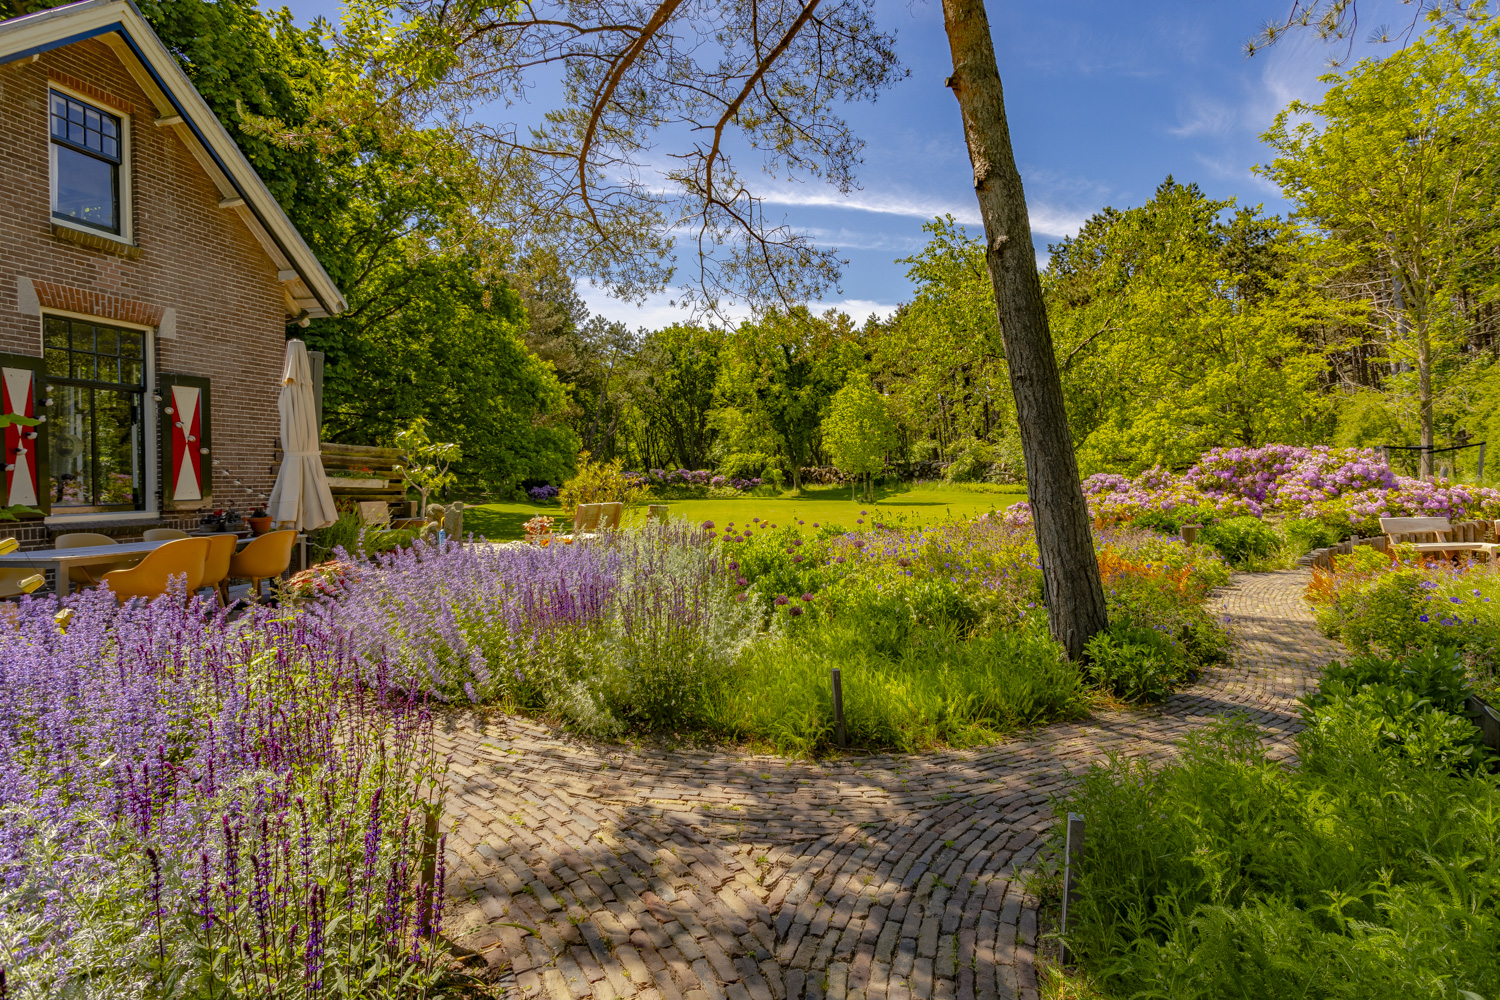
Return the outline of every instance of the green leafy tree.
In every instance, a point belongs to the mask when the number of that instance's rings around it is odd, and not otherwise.
[[[1301,265],[1301,238],[1285,223],[1204,195],[1195,185],[1180,185],[1169,177],[1146,205],[1125,211],[1107,210],[1091,219],[1077,236],[1054,246],[1046,287],[1080,463],[1085,471],[1135,471],[1156,464],[1181,465],[1211,446],[1314,441],[1326,434],[1331,400],[1323,390],[1327,364],[1317,339],[1320,331],[1347,321],[1352,310],[1320,294]]]
[[[562,509],[570,514],[575,512],[580,504],[615,502],[630,506],[638,503],[645,489],[624,473],[622,460],[617,457],[606,462],[595,462],[586,450],[577,456],[577,473],[563,484],[558,497]]]
[[[313,321],[305,336],[310,347],[325,352],[324,429],[329,439],[354,444],[374,444],[421,416],[463,447],[463,459],[454,466],[464,481],[502,492],[525,480],[561,481],[570,471],[579,438],[566,422],[568,398],[554,370],[528,350],[524,338],[527,320],[519,295],[504,279],[484,280],[484,246],[497,237],[483,229],[470,233],[471,248],[451,247],[439,234],[464,223],[463,189],[448,184],[443,178],[464,168],[440,168],[437,158],[462,154],[440,144],[431,151],[432,174],[412,174],[386,157],[372,157],[345,171],[342,180],[348,195],[346,211],[326,224],[339,246],[338,267],[350,276],[344,285],[350,306],[341,316]]]
[[[949,216],[924,224],[930,242],[919,252],[902,260],[917,288],[915,296],[880,333],[873,346],[875,366],[901,411],[923,439],[933,441],[938,458],[949,458],[969,440],[987,441],[1017,432],[990,277],[986,269],[983,245]]]
[[[461,448],[457,443],[433,441],[428,431],[426,418],[418,417],[395,435],[395,445],[402,455],[403,470],[407,482],[419,491],[421,508],[425,513],[429,494],[443,490],[457,483],[457,477],[451,470],[451,464],[463,456]]]
[[[823,416],[831,399],[845,381],[850,363],[857,355],[853,325],[847,316],[832,309],[819,318],[804,306],[784,311],[771,310],[757,322],[746,322],[728,339],[725,363],[719,381],[720,398],[743,411],[750,420],[770,432],[788,468],[794,489],[801,488],[801,468],[812,457]]]
[[[675,324],[645,336],[637,356],[638,382],[637,398],[645,419],[662,433],[676,462],[683,468],[698,469],[706,466],[713,444],[714,436],[710,416],[714,408],[726,334],[721,330],[686,324]]]
[[[1466,348],[1470,319],[1465,300],[1492,301],[1497,289],[1497,228],[1493,210],[1500,183],[1500,26],[1485,21],[1470,25],[1439,24],[1418,41],[1382,59],[1362,61],[1346,73],[1325,78],[1332,84],[1318,103],[1292,103],[1263,138],[1279,155],[1264,171],[1298,207],[1297,217],[1314,232],[1308,246],[1330,285],[1370,305],[1369,319],[1388,370],[1382,385],[1400,410],[1413,411],[1422,446],[1435,445],[1436,412],[1455,368],[1455,355]],[[1424,451],[1420,473],[1432,473],[1432,454]]]
[[[845,474],[863,478],[867,496],[873,499],[873,475],[883,469],[888,454],[897,443],[896,428],[883,398],[863,375],[856,375],[834,395],[822,427],[824,442],[837,468]]]

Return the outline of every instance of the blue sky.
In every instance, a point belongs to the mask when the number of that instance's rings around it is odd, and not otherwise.
[[[1317,98],[1330,55],[1344,55],[1345,45],[1326,46],[1310,33],[1296,34],[1247,60],[1242,45],[1264,20],[1287,13],[1292,0],[1073,0],[1064,4],[991,0],[988,5],[1013,139],[1039,253],[1107,204],[1120,208],[1141,204],[1167,175],[1200,184],[1210,195],[1287,211],[1275,188],[1250,171],[1268,156],[1258,137],[1290,100]],[[884,314],[913,293],[900,259],[923,245],[922,224],[943,211],[979,230],[971,176],[955,100],[942,84],[952,66],[938,0],[876,0],[879,20],[897,33],[899,53],[911,76],[874,103],[849,106],[848,119],[867,144],[859,189],[846,197],[824,184],[762,184],[769,211],[840,250],[849,261],[840,289],[825,299],[861,319],[873,310]],[[581,291],[594,312],[637,326],[655,327],[682,317],[663,294],[641,306],[620,302],[586,286]],[[1383,22],[1398,29],[1410,22],[1411,9],[1394,0],[1360,0],[1361,39]],[[319,14],[337,19],[338,0],[289,0],[293,13],[304,22]],[[1378,51],[1360,41],[1354,53]],[[751,164],[741,159],[740,172],[750,174]]]

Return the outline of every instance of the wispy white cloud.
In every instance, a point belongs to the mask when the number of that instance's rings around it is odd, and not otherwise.
[[[926,219],[949,215],[963,225],[977,227],[982,224],[977,204],[957,201],[896,189],[876,191],[860,190],[844,195],[832,188],[784,184],[757,192],[766,204],[790,207],[818,207]],[[1051,236],[1073,235],[1087,218],[1087,213],[1043,203],[1027,205],[1034,232]]]
[[[814,307],[819,311],[834,308],[846,313],[857,322],[862,323],[871,313],[882,319],[888,319],[899,307],[895,304],[891,304],[865,299],[844,299],[836,301],[821,303]]]
[[[1223,135],[1230,131],[1237,122],[1238,116],[1234,109],[1219,101],[1196,95],[1189,99],[1179,113],[1179,124],[1167,128],[1170,134],[1180,137],[1203,135]]]
[[[1028,212],[1033,233],[1048,236],[1062,237],[1075,235],[1082,227],[1091,213],[1060,209],[1045,205],[1028,205]]]
[[[1200,152],[1194,154],[1194,160],[1207,169],[1211,176],[1243,184],[1247,183],[1258,192],[1274,198],[1281,195],[1280,188],[1264,177],[1252,172],[1248,165],[1235,159],[1224,157],[1214,157]],[[1240,197],[1241,205],[1249,203],[1249,199]]]
[[[676,323],[699,321],[714,321],[713,317],[704,317],[690,306],[680,303],[678,295],[668,292],[650,295],[642,303],[628,302],[612,297],[605,291],[590,284],[580,284],[578,292],[591,314],[612,322],[622,323],[629,329],[658,329]],[[751,316],[751,310],[734,302],[721,305],[719,322],[736,323]]]
[[[642,303],[625,302],[610,296],[603,290],[591,285],[581,285],[578,290],[591,314],[613,322],[620,322],[630,329],[657,329],[676,323],[699,321],[733,325],[752,317],[752,310],[738,303],[722,303],[718,316],[706,317],[679,303],[674,304],[674,295],[669,292],[650,296]],[[820,313],[830,309],[840,309],[861,324],[872,313],[883,319],[892,315],[899,306],[895,303],[857,298],[844,298],[809,304],[811,309]]]
[[[1328,61],[1332,55],[1342,56],[1345,49],[1336,43],[1331,46],[1322,42],[1308,31],[1282,39],[1274,46],[1254,58],[1265,60],[1257,80],[1250,88],[1240,114],[1244,127],[1258,135],[1269,127],[1277,114],[1295,100],[1314,101],[1319,100],[1328,86],[1318,79],[1329,71]]]
[[[920,235],[902,235],[851,229],[846,227],[836,228],[805,227],[800,230],[818,244],[840,249],[888,251],[905,254],[914,252],[926,243]]]
[[[766,204],[793,207],[822,207],[928,219],[951,213],[958,222],[977,225],[980,221],[977,205],[965,204],[915,193],[896,191],[853,191],[846,195],[826,186],[779,185],[756,192]]]

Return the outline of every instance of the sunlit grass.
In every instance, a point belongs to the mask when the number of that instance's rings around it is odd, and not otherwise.
[[[885,523],[918,528],[969,519],[992,510],[1002,511],[1025,497],[1025,486],[971,486],[964,484],[901,484],[889,489],[877,488],[874,503],[853,497],[850,486],[813,486],[796,495],[789,492],[778,497],[743,497],[728,499],[693,499],[650,501],[667,505],[672,517],[684,517],[694,521],[747,522],[756,517],[777,524],[801,524],[808,531],[815,522],[849,528],[867,527],[874,517]],[[537,514],[563,516],[557,504],[506,503],[481,504],[467,509],[464,529],[495,540],[520,539],[524,522]],[[626,513],[626,525],[637,524],[646,518],[645,504]],[[860,525],[861,511],[868,511]]]

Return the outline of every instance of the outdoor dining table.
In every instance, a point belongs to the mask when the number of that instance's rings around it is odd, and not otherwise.
[[[103,566],[118,566],[123,563],[136,564],[151,551],[172,541],[172,540],[125,542],[119,544],[89,546],[67,549],[51,549],[14,552],[0,556],[0,568],[31,569],[39,571],[50,569],[55,571],[55,588],[59,597],[68,594],[70,589],[69,569],[76,567],[83,568]],[[253,540],[253,536],[241,536],[237,542],[237,550]],[[299,541],[305,542],[305,535],[299,535]]]

